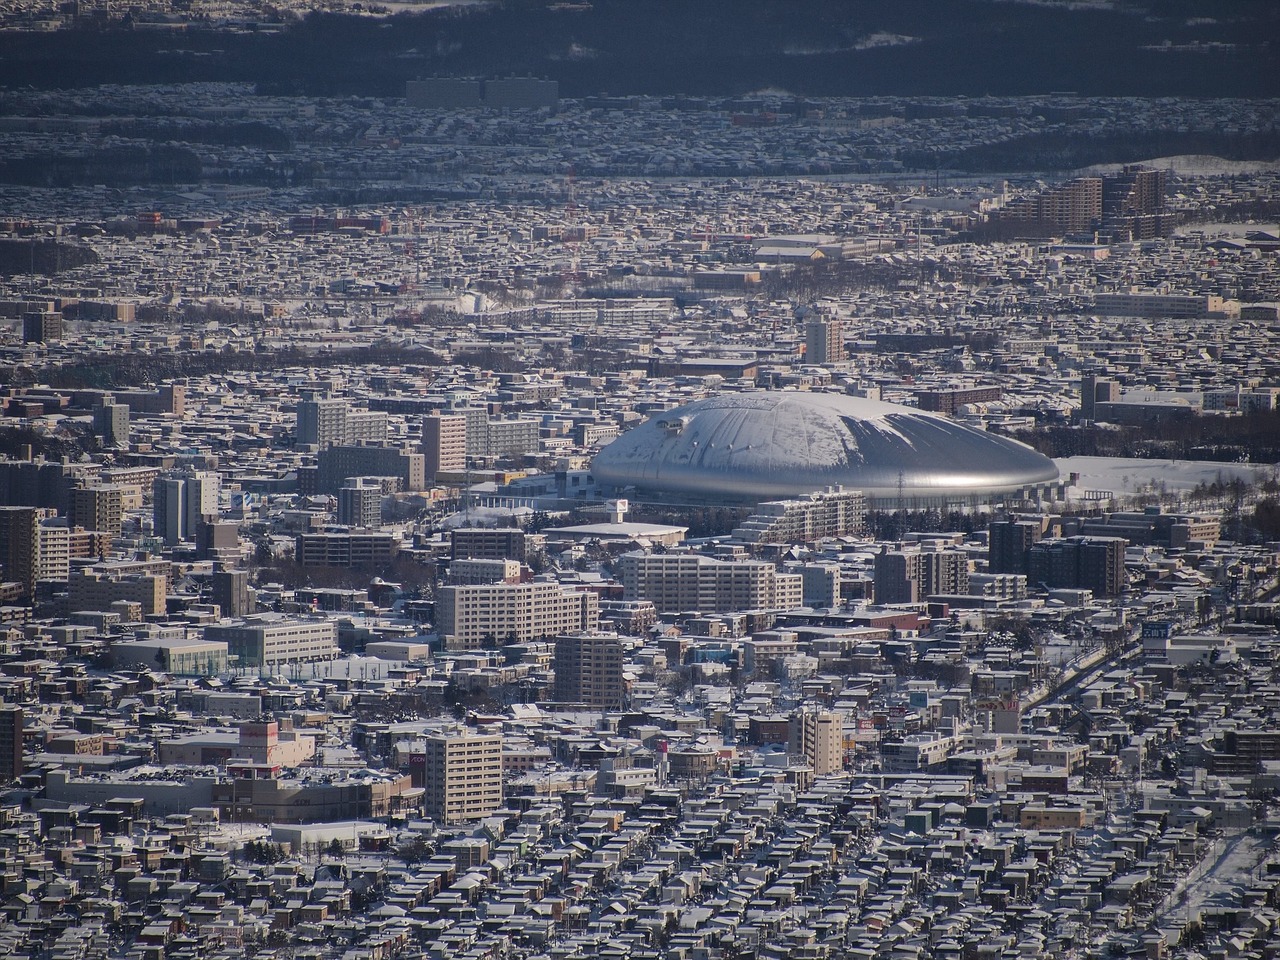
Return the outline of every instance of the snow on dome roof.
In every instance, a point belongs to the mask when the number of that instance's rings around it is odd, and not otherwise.
[[[968,499],[1012,493],[1026,487],[1058,480],[1059,471],[1052,461],[1022,443],[909,407],[837,394],[779,391],[720,395],[659,414],[606,445],[596,456],[591,470],[600,484],[659,492],[744,501],[803,495],[839,484],[873,498]]]

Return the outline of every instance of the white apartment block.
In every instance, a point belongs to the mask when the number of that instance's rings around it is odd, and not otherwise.
[[[779,573],[772,564],[759,561],[725,561],[694,554],[655,554],[631,553],[619,558],[620,575],[626,600],[649,600],[661,614],[697,611],[703,613],[723,613],[764,609],[793,609],[803,604],[803,575]]]
[[[799,498],[759,503],[753,514],[731,533],[734,538],[749,543],[807,543],[829,537],[838,537],[862,533],[865,527],[866,503],[861,491],[836,488]]]
[[[462,729],[432,735],[425,737],[424,778],[424,802],[426,815],[440,824],[452,824],[481,818],[502,806],[502,750],[503,736],[499,734],[480,734]]]
[[[468,450],[468,426],[466,417],[458,415],[438,414],[425,417],[422,426],[421,450],[425,458],[425,471],[427,476],[433,479],[441,473],[460,473],[466,470]]]
[[[34,577],[36,581],[44,580],[65,581],[69,579],[70,571],[70,526],[65,518],[48,517],[38,521],[34,571]]]
[[[596,593],[568,589],[555,582],[536,581],[525,583],[500,583],[453,585],[440,588],[436,596],[436,627],[451,649],[477,649],[487,642],[501,643],[513,639],[521,641],[596,630],[599,622],[599,602]]]
[[[843,716],[836,712],[803,710],[791,717],[789,733],[789,752],[807,763],[813,770],[815,776],[824,776],[840,772],[844,765],[844,747]]]
[[[221,641],[227,644],[229,657],[238,658],[238,665],[257,667],[304,661],[331,659],[339,654],[336,623],[329,621],[288,618],[282,615],[265,614],[205,627],[204,640]]]

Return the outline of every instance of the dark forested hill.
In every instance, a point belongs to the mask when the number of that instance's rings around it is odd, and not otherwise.
[[[511,0],[380,17],[312,14],[281,34],[229,33],[192,27],[180,36],[122,29],[0,34],[0,85],[71,86],[109,82],[250,81],[272,92],[402,96],[404,80],[433,75],[483,76],[529,74],[558,79],[566,96],[645,94],[735,95],[774,88],[798,95],[1011,95],[1070,90],[1084,95],[1274,96],[1280,93],[1280,5],[1266,0],[1110,0],[1067,2],[1015,0],[594,0],[570,4]]]

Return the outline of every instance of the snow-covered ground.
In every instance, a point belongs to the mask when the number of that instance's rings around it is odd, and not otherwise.
[[[1070,489],[1071,500],[1083,498],[1088,491],[1109,492],[1118,499],[1141,493],[1164,490],[1170,493],[1187,493],[1201,483],[1228,482],[1236,478],[1255,484],[1277,474],[1280,465],[1174,460],[1078,456],[1054,460],[1064,477],[1074,473],[1081,476]]]
[[[1171,170],[1181,175],[1204,176],[1239,175],[1280,170],[1280,159],[1264,160],[1233,161],[1210,155],[1179,155],[1141,161],[1141,165],[1160,170]],[[1121,171],[1124,164],[1114,163],[1089,166],[1078,172],[1083,175],[1115,174]]]

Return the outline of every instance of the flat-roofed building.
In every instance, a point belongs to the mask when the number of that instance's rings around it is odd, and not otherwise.
[[[815,776],[824,776],[840,772],[844,765],[844,736],[842,715],[834,712],[804,709],[791,716],[789,727],[789,753],[801,759],[811,767]]]
[[[502,780],[502,750],[503,736],[499,734],[481,734],[468,730],[454,730],[424,737],[424,810],[428,817],[442,824],[453,824],[482,818],[500,807],[503,801]]]
[[[302,534],[296,539],[296,556],[299,563],[309,566],[334,566],[345,567],[375,565],[385,565],[393,561],[399,552],[400,542],[397,534],[366,531],[336,531]]]
[[[467,558],[480,559],[512,559],[523,561],[526,557],[526,536],[524,531],[518,528],[458,528],[450,532],[451,558],[455,560]]]
[[[207,626],[204,632],[204,640],[225,642],[229,656],[240,666],[259,667],[294,662],[331,659],[339,654],[336,625],[333,621],[292,618],[277,614],[260,614],[235,621]]]
[[[695,611],[706,613],[724,613],[765,609],[791,609],[801,606],[803,599],[803,579],[801,575],[779,573],[772,563],[750,560],[733,561],[716,559],[696,554],[645,554],[637,552],[620,556],[618,566],[626,600],[650,600],[660,613]]]
[[[426,477],[434,482],[439,475],[464,472],[467,465],[467,445],[468,441],[467,420],[465,416],[445,414],[433,414],[423,418],[421,447],[425,460],[424,468]]]
[[[159,638],[119,642],[112,645],[111,652],[118,669],[134,667],[161,671],[180,676],[214,677],[226,672],[228,665],[228,647],[225,642],[190,638],[165,639]]]
[[[68,608],[71,612],[92,610],[99,611],[111,610],[118,602],[138,604],[144,617],[165,613],[167,592],[166,579],[162,576],[145,574],[141,575],[114,575],[99,568],[91,568],[72,573],[68,579]]]
[[[71,518],[75,524],[89,530],[101,531],[117,538],[122,532],[124,488],[119,485],[99,485],[82,486],[73,490],[71,496]]]
[[[338,490],[337,517],[339,523],[357,528],[370,528],[380,526],[382,519],[381,511],[383,491],[381,482],[377,478],[367,477],[356,477],[347,482]]]
[[[618,709],[623,705],[625,686],[623,671],[625,656],[622,642],[616,634],[591,634],[583,633],[557,637],[555,644],[555,699],[562,702],[585,704],[606,709]]]
[[[398,477],[405,491],[421,491],[425,485],[425,457],[420,453],[412,453],[393,446],[372,446],[335,445],[319,452],[317,459],[317,492],[335,494],[348,478],[361,476]]]
[[[436,627],[451,649],[477,649],[488,643],[495,644],[515,640],[525,641],[533,639],[596,630],[599,619],[599,602],[596,593],[569,589],[549,580],[512,584],[504,583],[443,586],[436,593]]]

